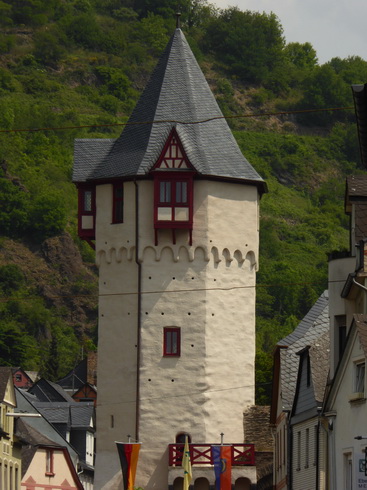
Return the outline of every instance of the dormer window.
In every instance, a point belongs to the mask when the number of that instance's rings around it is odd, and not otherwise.
[[[189,241],[191,245],[192,239],[193,209],[193,180],[194,170],[187,158],[175,130],[172,130],[171,134],[154,168],[154,190],[155,194],[154,203],[154,225],[156,233],[156,246],[158,242],[158,236],[157,231],[160,229],[172,229],[173,243],[176,241],[176,230],[181,229],[185,229],[189,230]]]

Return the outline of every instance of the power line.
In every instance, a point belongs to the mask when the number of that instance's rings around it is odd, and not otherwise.
[[[171,290],[159,290],[141,291],[141,295],[156,294],[185,293],[209,291],[229,291],[241,289],[269,288],[273,287],[315,285],[323,285],[324,281],[317,282],[311,281],[309,282],[303,281],[301,282],[292,282],[268,284],[260,284],[245,286],[240,286],[208,288],[195,288]],[[139,293],[135,291],[127,291],[129,292],[111,293],[105,293],[99,294],[97,293],[61,295],[55,295],[47,296],[47,299],[70,298],[94,298],[101,297],[124,296],[138,295]],[[38,296],[32,296],[12,297],[0,296],[0,302],[24,300],[32,300],[36,298],[44,297],[40,295]],[[328,284],[335,283],[344,283],[346,280],[335,280],[331,281],[328,281]]]
[[[131,126],[160,124],[169,123],[174,124],[191,125],[202,124],[221,119],[238,119],[247,118],[266,117],[309,113],[324,112],[330,112],[350,110],[354,110],[354,106],[349,106],[345,107],[339,107],[319,109],[308,109],[288,111],[253,113],[228,116],[217,116],[201,120],[193,121],[165,120],[142,121],[121,123],[101,124],[57,127],[51,127],[28,129],[24,129],[20,128],[16,129],[1,129],[0,133],[13,133],[28,132],[28,133],[44,131],[59,131],[90,128]]]

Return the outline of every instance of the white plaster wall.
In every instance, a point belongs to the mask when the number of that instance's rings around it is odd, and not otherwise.
[[[344,487],[344,454],[350,452],[354,454],[362,452],[366,445],[366,441],[363,440],[359,441],[354,439],[355,436],[366,436],[367,405],[365,400],[350,402],[349,399],[353,392],[353,362],[364,358],[363,351],[357,338],[353,348],[349,362],[347,364],[343,373],[343,381],[340,385],[333,404],[330,410],[336,414],[333,431],[335,439],[335,460],[329,463],[335,468],[335,490],[342,490]],[[358,488],[357,486],[352,488]]]
[[[341,298],[341,293],[349,273],[353,272],[355,268],[355,257],[349,257],[347,258],[331,260],[328,265],[328,277],[329,307],[330,329],[330,345],[332,346],[330,354],[330,377],[333,378],[339,359],[338,344],[339,346],[338,334],[339,336],[338,329],[335,325],[335,316],[342,315],[347,315],[347,328],[349,327],[352,320],[352,316],[355,312],[354,301],[350,301],[346,299]]]
[[[256,187],[200,180],[194,183],[194,216],[193,245],[189,247],[187,230],[177,231],[177,243],[173,246],[171,230],[158,231],[158,247],[154,246],[153,209],[153,181],[139,181],[139,259],[142,269],[142,283],[139,438],[142,443],[136,485],[146,489],[166,489],[168,480],[168,444],[175,442],[176,434],[183,431],[191,434],[193,443],[220,443],[220,433],[224,431],[226,443],[239,443],[243,441],[243,409],[254,402],[255,314],[255,277],[258,258],[258,210]],[[96,252],[100,270],[100,301],[97,436],[96,488],[102,488],[120,469],[113,440],[126,440],[128,434],[135,435],[135,411],[137,323],[137,266],[135,262],[135,189],[133,183],[126,183],[124,188],[125,198],[124,224],[111,225],[112,185],[97,186]],[[163,358],[163,327],[176,326],[181,328],[181,356],[177,358]],[[114,414],[114,427],[110,426]]]

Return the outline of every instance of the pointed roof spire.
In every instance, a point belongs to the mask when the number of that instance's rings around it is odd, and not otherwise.
[[[181,30],[176,28],[130,118],[129,123],[116,141],[106,140],[93,140],[93,151],[86,140],[77,140],[75,148],[75,162],[73,180],[78,183],[87,180],[107,180],[113,178],[130,178],[148,174],[156,162],[173,127],[175,128],[189,161],[199,174],[209,177],[244,181],[259,187],[260,192],[266,191],[266,184],[242,154],[194,56]],[[90,156],[87,170],[86,155]]]

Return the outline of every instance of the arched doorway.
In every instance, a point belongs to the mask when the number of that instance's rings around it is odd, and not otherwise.
[[[251,483],[249,479],[244,477],[240,477],[235,481],[234,490],[250,490],[251,488]]]
[[[194,490],[210,490],[210,487],[209,482],[206,478],[202,477],[198,478],[197,478],[194,483]]]
[[[183,490],[183,481],[184,481],[183,477],[178,477],[174,480],[173,485],[173,490]]]
[[[181,446],[176,447],[176,466],[180,466],[182,462],[184,446],[186,438],[187,436],[189,445],[191,442],[191,438],[190,434],[183,432],[181,432],[176,435],[176,444]]]

